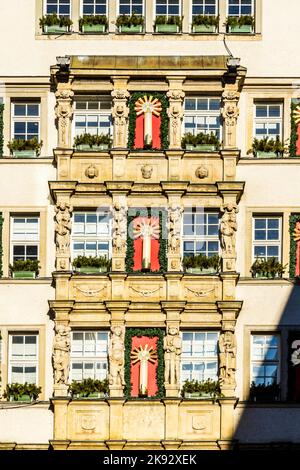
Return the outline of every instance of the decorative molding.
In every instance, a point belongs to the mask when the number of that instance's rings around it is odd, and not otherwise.
[[[161,286],[158,286],[156,289],[152,290],[139,290],[132,286],[129,286],[129,288],[133,290],[135,292],[139,294],[140,296],[145,297],[151,297],[153,294],[161,289]]]
[[[204,291],[206,290],[195,290],[187,286],[185,286],[185,288],[188,292],[189,291],[197,297],[205,297],[215,290],[215,287],[212,287],[211,289]]]
[[[87,288],[86,290],[79,288],[81,287],[75,286],[73,287],[76,289],[84,295],[84,296],[89,297],[93,297],[100,293],[102,291],[106,289],[107,288],[107,284],[105,284],[102,288],[95,290],[88,287]]]

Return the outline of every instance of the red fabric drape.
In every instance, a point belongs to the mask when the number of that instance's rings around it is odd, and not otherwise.
[[[155,396],[158,390],[156,378],[156,374],[158,363],[157,359],[153,364],[148,361],[148,396]],[[131,392],[131,396],[136,397],[139,395],[139,379],[140,361],[134,365],[131,362],[131,383],[132,387]],[[151,345],[155,351],[157,347],[158,336],[151,338],[144,336],[140,337],[132,337],[132,351],[137,347],[141,346],[143,347],[148,343],[148,350]]]

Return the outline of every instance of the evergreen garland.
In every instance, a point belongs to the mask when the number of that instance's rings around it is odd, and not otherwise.
[[[148,96],[150,95],[157,99],[161,102],[162,108],[161,115],[160,113],[161,119],[160,133],[161,145],[161,149],[167,149],[169,144],[168,141],[168,114],[167,116],[168,101],[165,95],[161,93],[153,92],[151,93],[147,92],[137,92],[132,94],[129,103],[129,112],[128,135],[128,148],[133,149],[135,140],[136,117],[135,104],[138,99],[142,98],[146,95]]]
[[[151,216],[159,218],[160,236],[159,234],[159,254],[158,254],[160,269],[157,271],[153,271],[147,272],[147,274],[154,273],[162,273],[167,272],[168,268],[167,259],[167,226],[162,222],[166,221],[167,213],[165,209],[147,208],[147,216],[150,217]],[[135,215],[127,215],[127,235],[126,258],[126,272],[131,273],[133,272],[142,273],[142,271],[133,271],[134,261],[134,248],[133,229],[133,225],[132,223],[134,219],[141,216],[142,217],[146,216],[145,213],[145,209],[141,209],[137,208]]]
[[[289,223],[290,241],[290,257],[289,270],[290,278],[295,278],[296,260],[296,253],[297,243],[294,239],[294,230],[297,222],[300,222],[300,214],[294,214],[290,215]]]
[[[4,125],[3,116],[4,108],[4,104],[0,104],[0,157],[4,156],[3,155],[4,145]]]
[[[139,337],[146,336],[150,338],[158,337],[157,342],[157,351],[158,363],[156,371],[156,381],[158,389],[157,393],[154,398],[164,398],[164,357],[163,342],[164,334],[161,328],[146,328],[142,329],[136,328],[127,328],[125,335],[125,368],[124,372],[125,378],[125,396],[127,399],[131,398],[131,360],[132,340],[134,336]]]
[[[2,267],[2,257],[3,253],[2,244],[2,230],[3,222],[2,213],[0,213],[0,276],[1,278],[3,274]]]
[[[295,121],[294,114],[294,112],[299,105],[300,103],[292,102],[291,105],[291,127],[290,146],[289,150],[290,154],[290,157],[293,157],[300,156],[296,154],[297,150],[296,145],[298,136],[297,135],[297,130],[298,126]]]

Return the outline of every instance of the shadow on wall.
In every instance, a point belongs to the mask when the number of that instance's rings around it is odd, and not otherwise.
[[[239,402],[235,411],[235,434],[233,439],[237,441],[237,449],[250,448],[254,449],[263,447],[282,448],[289,446],[300,446],[300,311],[300,284],[295,283],[280,316],[277,328],[273,326],[267,329],[268,323],[262,320],[261,324],[265,326],[259,331],[256,326],[251,332],[250,345],[250,360],[243,363],[250,364],[250,378],[248,400]],[[273,298],[274,308],[276,308],[276,298]],[[264,315],[264,307],[262,306],[261,314]]]

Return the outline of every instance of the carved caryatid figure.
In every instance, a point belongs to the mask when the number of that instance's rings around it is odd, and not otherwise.
[[[229,385],[235,387],[236,383],[235,379],[236,363],[236,350],[237,352],[235,334],[231,331],[225,331],[220,335],[219,342],[219,359],[220,377],[220,381],[221,385]]]
[[[236,147],[236,131],[237,119],[239,115],[239,110],[237,104],[239,99],[240,93],[233,89],[231,90],[225,90],[222,95],[223,101],[223,106],[221,110],[221,113],[224,120],[225,125],[225,129],[224,142],[225,147]]]
[[[72,100],[74,93],[71,89],[59,89],[55,94],[57,101],[55,109],[55,114],[58,121],[58,147],[66,147],[70,146],[69,138],[71,126],[71,120],[73,115]]]
[[[127,135],[127,121],[129,113],[129,110],[126,103],[130,93],[126,90],[117,89],[112,91],[111,95],[112,94],[114,105],[112,109],[112,116],[114,120],[114,147],[125,148],[127,145],[126,139]]]
[[[183,210],[182,207],[175,205],[177,204],[172,204],[169,210],[169,231],[168,248],[170,253],[175,254],[180,251],[180,242],[181,222],[181,218]]]
[[[170,90],[167,92],[167,96],[169,99],[169,106],[168,110],[169,124],[169,128],[170,148],[181,148],[181,121],[183,117],[182,101],[185,95],[185,93],[181,90]]]
[[[120,254],[125,252],[126,246],[127,222],[127,216],[126,218],[127,211],[127,207],[123,206],[121,202],[118,201],[114,203],[113,209],[114,207],[113,222],[113,233],[112,240],[114,252]]]
[[[237,205],[229,203],[221,207],[221,211],[224,213],[222,217],[220,226],[221,238],[221,244],[223,251],[223,256],[225,255],[235,256],[235,234],[237,230],[236,214],[238,211]]]
[[[168,327],[168,334],[164,338],[164,349],[165,371],[165,385],[172,385],[179,386],[180,378],[180,360],[182,348],[182,342],[180,337],[178,328],[174,327]]]
[[[71,221],[71,216],[73,208],[69,203],[61,202],[56,205],[55,209],[56,215],[55,217],[56,221],[55,226],[56,238],[56,242],[57,252],[61,254],[68,254],[70,243]]]
[[[69,366],[70,360],[69,356],[70,348],[70,334],[71,328],[67,326],[58,324],[55,328],[56,334],[54,338],[53,349],[53,357],[54,379],[54,383],[57,385],[67,385],[69,376]]]
[[[109,349],[109,362],[110,366],[109,377],[109,384],[114,387],[121,387],[125,386],[124,371],[124,339],[125,327],[121,326],[112,326],[111,329],[111,333]]]

